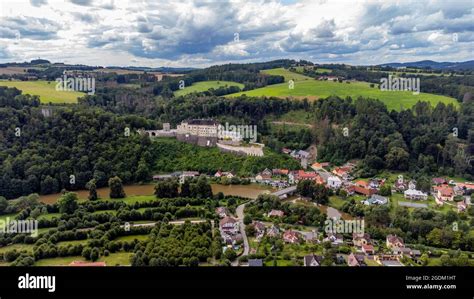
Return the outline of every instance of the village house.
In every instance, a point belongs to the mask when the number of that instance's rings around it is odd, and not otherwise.
[[[303,261],[304,261],[303,265],[307,267],[310,266],[320,266],[323,258],[322,256],[314,255],[315,254],[311,254],[309,255],[305,255]]]
[[[365,200],[362,202],[366,205],[384,205],[388,203],[388,198],[380,195],[374,194],[371,197],[366,200]]]
[[[365,257],[363,254],[351,253],[350,253],[347,258],[347,262],[348,266],[352,267],[367,266],[366,262],[365,261]]]
[[[379,179],[373,178],[375,179],[370,179],[368,183],[368,187],[372,189],[379,189],[385,183],[385,179]]]
[[[286,243],[294,244],[299,242],[301,240],[299,232],[291,230],[288,230],[284,232],[282,238],[283,236],[283,241]]]
[[[432,181],[434,185],[439,185],[437,186],[447,184],[447,181],[443,178],[433,178]]]
[[[229,214],[229,212],[227,208],[225,207],[217,207],[215,211],[216,211],[216,215],[217,213],[220,218],[222,218],[227,217]]]
[[[325,168],[330,166],[330,163],[328,162],[324,162],[318,163],[320,162],[316,162],[311,165],[311,167],[312,169],[317,170],[321,170]]]
[[[262,222],[258,221],[254,221],[253,223],[255,230],[257,239],[258,239],[262,238],[265,233],[266,228],[264,224]]]
[[[335,167],[332,172],[335,175],[346,181],[350,179],[350,173],[352,170],[352,168],[348,166],[345,166],[341,167]]]
[[[397,247],[393,247],[392,249],[392,253],[396,255],[400,255],[400,257],[406,256],[413,257],[417,257],[421,256],[421,252],[418,250],[412,250],[411,248],[405,247],[400,247],[402,248]]]
[[[459,213],[463,212],[467,210],[467,205],[465,201],[464,200],[462,201],[457,202],[457,209]]]
[[[272,174],[275,176],[287,176],[289,174],[289,170],[287,169],[272,169]]]
[[[358,180],[354,185],[354,192],[360,194],[367,196],[370,196],[376,193],[377,191],[377,189],[369,188],[369,183],[361,180]]]
[[[290,149],[286,148],[282,148],[282,153],[286,154],[290,154],[292,151]]]
[[[443,205],[445,201],[453,201],[454,199],[454,191],[452,187],[448,185],[439,185],[441,186],[437,186],[433,187],[434,191],[435,191],[434,195],[436,203],[440,205]]]
[[[266,236],[267,235],[269,237],[278,238],[280,236],[280,232],[279,228],[273,225],[268,229],[267,230]]]
[[[394,184],[392,190],[396,192],[404,192],[408,187],[407,183],[401,180],[396,180]]]
[[[288,176],[288,180],[290,184],[296,184],[304,180],[309,180],[314,181],[318,184],[324,184],[324,180],[315,172],[311,171],[297,170],[299,171],[294,171],[290,172]]]
[[[318,80],[321,81],[338,81],[338,77],[334,76],[325,75],[323,76],[318,77]]]
[[[355,192],[355,186],[352,184],[346,184],[348,185],[344,185],[344,189],[349,196],[354,194]]]
[[[425,193],[419,190],[413,189],[409,189],[405,191],[404,192],[404,198],[414,200],[425,200],[428,198],[428,194]]]
[[[342,185],[342,181],[339,177],[335,176],[329,176],[327,181],[327,185],[329,188],[336,189],[340,188]]]
[[[361,245],[366,245],[371,243],[371,239],[369,234],[367,233],[353,233],[353,245],[359,247],[363,246]]]
[[[179,180],[180,184],[183,184],[187,178],[192,178],[200,176],[198,171],[183,171],[179,177]]]
[[[374,256],[374,260],[381,265],[386,266],[392,267],[395,266],[404,266],[400,261],[400,256],[398,255],[394,255],[380,254],[382,255],[378,255]]]
[[[233,234],[237,234],[239,231],[239,223],[237,219],[227,216],[220,220],[220,228],[223,233],[232,235]]]
[[[315,230],[310,231],[312,232],[302,232],[302,233],[304,240],[308,243],[319,243],[319,235],[317,231]]]
[[[267,168],[266,168],[255,177],[255,180],[258,181],[270,180],[272,176],[272,172]]]
[[[404,242],[402,238],[396,235],[388,234],[386,238],[386,247],[390,249],[396,247],[401,248],[405,247]]]
[[[370,244],[363,244],[361,247],[361,251],[367,255],[371,255],[375,253],[374,246]]]
[[[343,238],[344,237],[340,234],[328,233],[326,238],[323,239],[323,242],[331,242],[332,245],[336,246],[340,245],[344,243]]]
[[[230,172],[221,172],[220,170],[218,171],[214,174],[214,177],[220,178],[223,177],[227,177],[228,179],[232,179],[235,175]]]
[[[272,210],[268,213],[268,217],[282,217],[284,216],[284,212],[280,210],[276,210],[274,209]]]

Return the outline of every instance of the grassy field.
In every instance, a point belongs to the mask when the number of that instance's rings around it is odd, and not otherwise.
[[[80,240],[62,241],[57,243],[56,245],[59,246],[63,246],[65,247],[71,245],[75,246],[76,245],[86,245],[88,241],[87,239],[82,239],[84,240]]]
[[[180,90],[175,91],[174,94],[176,96],[181,96],[194,92],[201,92],[206,91],[212,88],[217,89],[221,87],[225,87],[236,86],[242,89],[244,88],[244,84],[239,83],[230,81],[204,81],[202,82],[198,82],[190,86]]]
[[[323,68],[316,68],[316,73],[319,74],[327,74],[332,72],[332,70],[331,69]],[[302,72],[304,71],[304,67],[302,66],[297,66],[299,67],[295,67],[296,71],[298,72]]]
[[[118,265],[123,266],[127,266],[131,264],[129,260],[132,253],[128,252],[118,252],[116,253],[112,253],[108,256],[103,256],[99,258],[98,262],[105,262],[107,266],[114,266]],[[36,261],[35,266],[68,266],[71,262],[76,261],[87,261],[81,256],[69,256],[67,257],[59,257],[53,258],[43,259]]]
[[[272,75],[277,75],[282,76],[285,78],[285,82],[287,82],[290,80],[296,81],[300,81],[313,80],[313,78],[304,75],[289,71],[289,70],[282,68],[276,68],[274,69],[263,70],[260,72],[265,74]]]
[[[144,241],[148,239],[149,237],[149,235],[129,235],[127,236],[121,236],[115,239],[115,241],[124,241],[128,242],[133,241],[136,239],[139,241]]]
[[[77,103],[77,99],[85,95],[85,93],[78,92],[72,91],[56,91],[56,82],[52,81],[0,81],[0,86],[16,87],[17,89],[22,90],[24,94],[37,95],[39,96],[42,103]]]
[[[16,243],[17,244],[13,244],[6,246],[0,247],[0,254],[4,253],[8,251],[14,250],[21,251],[25,250],[31,252],[33,251],[34,244],[30,244]]]
[[[389,110],[398,110],[410,108],[419,101],[427,101],[433,106],[440,102],[447,104],[453,103],[456,107],[459,105],[455,99],[444,96],[422,93],[416,95],[409,91],[382,91],[375,87],[371,88],[369,83],[363,82],[359,82],[341,83],[329,81],[305,80],[301,81],[296,81],[293,89],[290,89],[287,83],[271,85],[261,88],[243,92],[235,93],[226,97],[236,97],[244,94],[248,96],[258,97],[265,96],[269,97],[271,96],[284,98],[291,97],[299,99],[306,98],[313,100],[334,95],[344,98],[350,96],[354,99],[358,97],[366,97],[378,99],[385,103]]]

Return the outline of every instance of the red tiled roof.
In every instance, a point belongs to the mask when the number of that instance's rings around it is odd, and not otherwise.
[[[369,183],[365,181],[361,180],[360,180],[356,182],[355,181],[355,185],[362,186],[360,187],[365,187],[365,188],[369,186]]]

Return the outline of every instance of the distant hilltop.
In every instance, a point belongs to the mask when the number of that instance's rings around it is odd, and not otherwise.
[[[404,63],[400,63],[396,62],[392,63],[381,64],[378,66],[385,67],[387,66],[397,68],[407,68],[411,67],[416,68],[426,68],[437,69],[444,70],[442,69],[463,70],[467,70],[474,69],[474,60],[472,60],[461,62],[438,62],[430,60],[424,60],[420,61],[410,62]]]

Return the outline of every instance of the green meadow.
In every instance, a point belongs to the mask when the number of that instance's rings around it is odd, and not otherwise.
[[[71,91],[56,91],[56,81],[43,81],[37,80],[39,81],[0,81],[0,86],[15,87],[20,90],[25,94],[35,95],[39,96],[41,103],[77,103],[78,98],[83,96],[86,94],[81,92]]]
[[[285,82],[287,82],[290,80],[296,81],[300,81],[313,80],[313,78],[304,75],[289,71],[289,70],[282,68],[276,68],[274,69],[263,70],[260,72],[265,74],[272,75],[277,75],[282,76],[285,78]]]
[[[231,94],[225,97],[237,97],[245,94],[250,97],[267,97],[294,98],[301,99],[306,98],[310,100],[315,100],[319,98],[325,98],[334,95],[345,98],[349,96],[355,99],[359,97],[364,97],[378,99],[385,103],[389,110],[400,110],[410,108],[419,101],[425,101],[434,106],[440,102],[447,104],[451,104],[458,106],[457,101],[453,98],[437,95],[425,93],[414,94],[410,91],[382,91],[376,87],[370,87],[370,84],[365,82],[357,82],[343,83],[328,81],[320,81],[312,79],[308,80],[302,79],[300,74],[294,74],[291,78],[297,78],[294,83],[294,88],[290,89],[288,83],[276,84],[248,91]],[[291,75],[285,75],[285,78],[290,78]]]
[[[225,87],[236,86],[242,89],[244,88],[244,84],[239,83],[231,81],[201,81],[203,82],[198,82],[193,84],[190,86],[180,90],[175,91],[174,94],[176,96],[182,96],[190,93],[197,92],[203,92],[208,90],[212,88],[217,89],[221,87]]]

